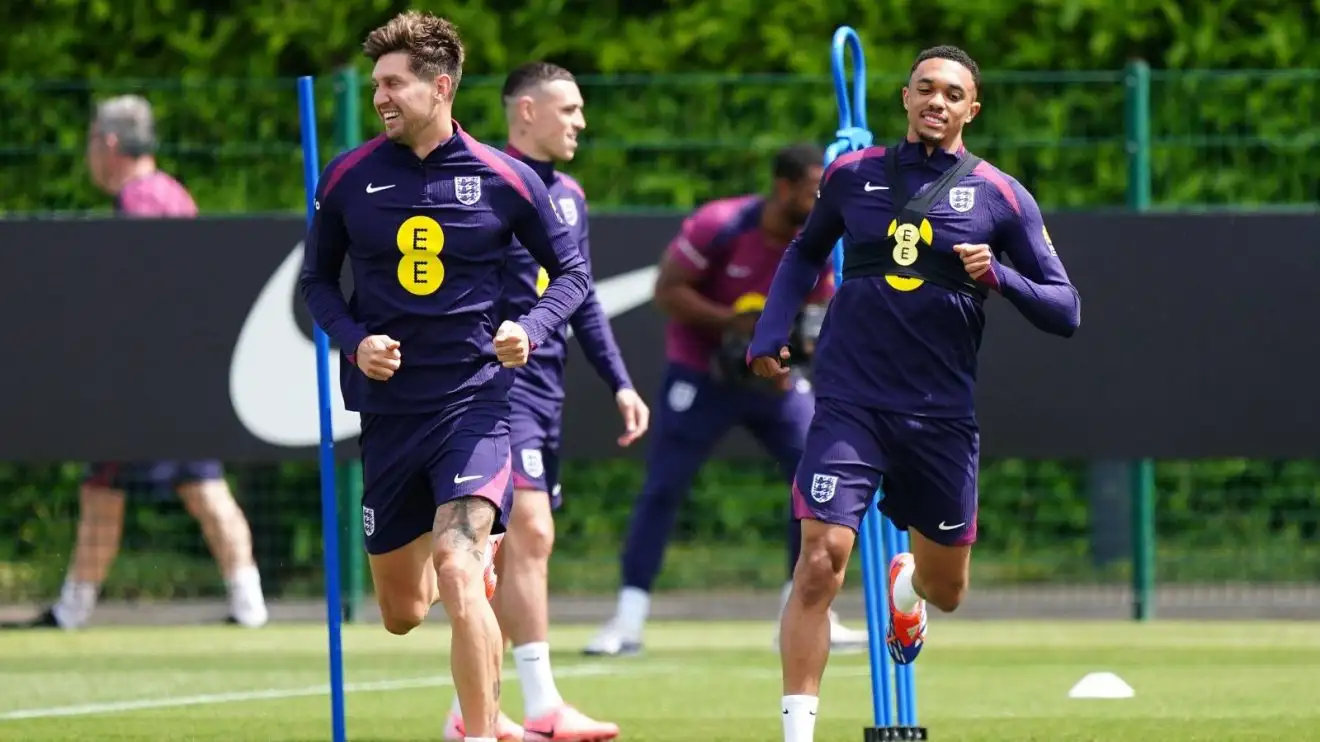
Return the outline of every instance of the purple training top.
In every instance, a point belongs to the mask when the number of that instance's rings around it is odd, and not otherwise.
[[[977,360],[985,319],[981,298],[914,278],[881,275],[845,279],[828,311],[816,349],[814,369],[817,395],[871,408],[932,417],[973,417]],[[989,163],[981,162],[929,210],[918,249],[952,253],[954,244],[988,244],[993,252],[992,268],[979,281],[1008,300],[1039,330],[1067,337],[1080,325],[1080,300],[1050,240],[1035,199],[1021,184]],[[749,350],[749,357],[772,356],[788,341],[791,319],[840,237],[846,252],[896,249],[889,232],[895,216],[884,158],[896,156],[905,189],[916,197],[967,154],[937,150],[928,155],[923,144],[906,142],[897,152],[878,146],[840,156],[824,172],[817,202],[804,228],[785,253]]]
[[[555,211],[543,181],[523,163],[470,137],[455,123],[454,135],[421,160],[408,147],[380,136],[331,160],[319,182],[315,214],[308,232],[300,287],[314,319],[349,358],[367,335],[386,334],[401,343],[402,366],[389,381],[372,381],[352,363],[341,364],[341,385],[347,409],[365,413],[412,414],[444,409],[467,401],[506,398],[515,373],[497,362],[492,339],[501,320],[505,275],[511,259],[525,248],[546,268],[550,279],[542,296],[518,321],[534,345],[541,345],[577,310],[587,293],[590,275],[570,231]],[[349,258],[355,290],[346,302],[340,288],[340,274],[345,255]]]
[[[562,325],[535,349],[527,365],[517,370],[511,395],[523,404],[536,407],[548,415],[557,416],[557,411],[564,398],[564,376],[566,363],[568,326],[571,326],[590,363],[613,392],[633,386],[611,330],[610,324],[598,300],[593,285],[579,308],[571,316],[567,325]],[[553,164],[528,157],[510,147],[505,152],[524,163],[540,178],[561,218],[568,227],[586,263],[586,270],[590,272],[590,254],[587,201],[582,187],[571,177],[557,170]],[[527,250],[517,250],[510,255],[505,292],[506,316],[515,318],[531,310],[548,286],[548,273]]]

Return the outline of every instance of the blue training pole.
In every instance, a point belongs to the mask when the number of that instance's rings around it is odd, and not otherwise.
[[[346,742],[346,733],[342,645],[342,607],[340,597],[340,578],[336,468],[331,410],[330,345],[328,336],[318,325],[314,328],[320,431],[320,447],[319,451],[326,616],[327,621],[333,742]],[[307,220],[310,227],[317,208],[316,197],[320,169],[313,76],[302,76],[297,81]]]
[[[893,666],[885,646],[888,607],[887,582],[888,562],[897,554],[907,550],[907,537],[879,513],[878,504],[884,493],[879,490],[863,518],[859,534],[866,613],[874,722],[877,727],[893,726],[896,714],[898,725],[916,726],[915,691],[911,666]],[[852,27],[844,26],[836,30],[832,43],[832,67],[839,114],[839,125],[835,142],[828,147],[825,160],[826,167],[844,153],[860,150],[872,145],[874,141],[866,120],[866,66],[859,36]],[[843,282],[843,245],[840,239],[833,252],[836,286]],[[852,54],[853,70],[851,87],[845,69],[847,52]]]
[[[866,124],[865,91],[866,66],[859,36],[851,27],[844,26],[836,29],[832,44],[832,68],[839,115],[839,125],[835,142],[827,148],[825,163],[826,167],[843,154],[863,149],[872,143],[873,137]],[[875,509],[873,505],[863,518],[859,534],[868,635],[869,658],[872,683],[872,703],[875,726],[890,726],[891,722],[889,657],[884,646],[884,621],[883,570],[876,571],[876,552],[883,542],[876,526]],[[833,250],[836,286],[842,285],[843,247],[841,239]],[[851,92],[846,71],[846,55],[850,50],[853,60],[853,71]]]

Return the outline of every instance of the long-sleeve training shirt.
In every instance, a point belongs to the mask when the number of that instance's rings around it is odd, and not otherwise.
[[[814,366],[816,394],[872,408],[933,417],[973,417],[978,352],[986,319],[981,298],[914,278],[884,275],[851,277],[843,282],[828,310],[817,345]],[[784,253],[749,351],[749,357],[774,356],[787,344],[791,320],[841,237],[845,252],[896,249],[890,233],[895,216],[884,158],[897,156],[904,188],[916,198],[967,153],[937,150],[928,155],[922,143],[905,143],[895,151],[878,146],[840,156],[823,174],[818,200],[802,232]],[[954,244],[988,244],[993,252],[992,268],[978,282],[1004,297],[1039,330],[1070,337],[1080,324],[1080,300],[1050,240],[1035,199],[1020,183],[985,161],[980,163],[928,211],[929,240],[924,235],[916,249],[952,252]]]
[[[633,386],[610,325],[593,287],[589,289],[585,299],[566,325],[562,325],[534,350],[527,365],[517,370],[511,393],[522,403],[535,406],[551,414],[564,399],[564,377],[566,364],[568,327],[572,329],[587,358],[600,378],[615,392]],[[506,148],[506,152],[524,163],[540,178],[561,218],[568,227],[590,271],[590,251],[587,202],[584,190],[574,179],[556,169],[552,163],[533,159],[511,148]],[[505,295],[507,316],[520,316],[531,309],[549,285],[549,274],[527,250],[514,252],[510,259]]]
[[[341,365],[341,385],[347,409],[368,413],[405,414],[440,410],[469,400],[506,398],[515,370],[502,368],[494,353],[493,336],[502,318],[502,297],[512,257],[525,249],[546,269],[550,279],[542,297],[517,320],[535,346],[544,343],[580,306],[590,285],[586,265],[569,229],[558,217],[543,182],[525,164],[468,136],[456,123],[454,135],[421,160],[409,148],[381,136],[332,160],[319,180],[315,214],[307,236],[300,287],[313,317],[351,361]],[[353,355],[364,337],[383,334],[400,342],[401,368],[387,381],[371,380],[355,366]],[[338,283],[344,256],[349,257],[354,287],[347,302]]]

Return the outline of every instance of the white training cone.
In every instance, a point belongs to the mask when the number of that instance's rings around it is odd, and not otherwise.
[[[1135,694],[1134,689],[1117,675],[1110,672],[1094,672],[1088,674],[1079,680],[1068,693],[1069,697],[1075,699],[1117,699],[1132,698]]]

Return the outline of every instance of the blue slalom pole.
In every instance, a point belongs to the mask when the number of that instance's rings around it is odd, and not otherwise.
[[[879,520],[877,508],[873,504],[864,515],[859,533],[867,627],[873,714],[875,726],[883,727],[892,725],[892,716],[889,656],[884,645],[886,593],[884,589],[885,571],[877,568],[879,550],[884,542],[878,524]],[[866,66],[859,36],[852,27],[842,26],[833,35],[831,60],[839,118],[836,140],[826,151],[826,166],[845,153],[861,150],[871,145],[874,139],[866,123]],[[843,245],[840,239],[833,252],[836,287],[843,283]],[[851,87],[845,67],[847,52],[851,52],[853,63]]]
[[[883,490],[877,490],[875,497],[863,518],[859,534],[866,615],[874,724],[880,728],[897,726],[915,728],[917,724],[915,688],[913,669],[910,665],[893,665],[885,647],[888,613],[887,566],[894,556],[908,550],[906,535],[880,513],[878,505],[883,496]],[[827,148],[825,162],[827,167],[841,155],[867,148],[873,144],[874,138],[868,127],[866,113],[866,64],[859,36],[850,26],[840,26],[833,35],[831,59],[840,122],[835,141]],[[843,281],[843,244],[841,239],[832,251],[836,285],[841,286]],[[851,85],[846,70],[846,57],[850,51],[853,62]]]
[[[332,724],[332,742],[346,742],[346,734],[342,640],[342,608],[340,596],[340,578],[336,468],[331,410],[330,345],[328,336],[318,325],[314,330],[316,354],[320,443],[319,451],[326,616],[327,620]],[[320,169],[313,76],[302,76],[297,81],[307,220],[309,228],[318,207],[316,199]]]

